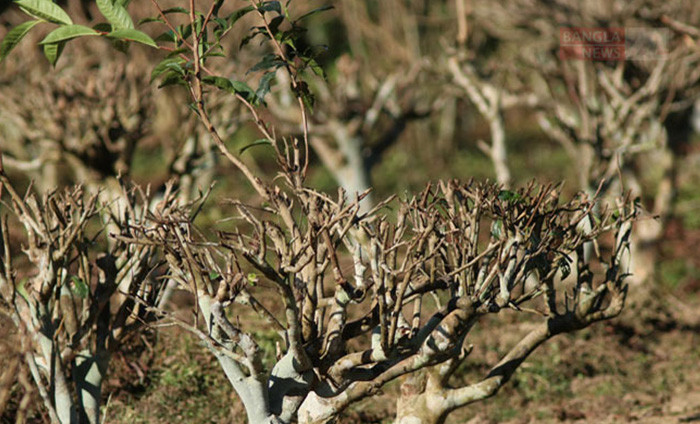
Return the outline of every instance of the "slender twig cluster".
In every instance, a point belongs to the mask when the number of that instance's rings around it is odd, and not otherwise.
[[[335,199],[303,187],[269,187],[270,205],[260,209],[234,202],[241,225],[235,232],[221,232],[215,241],[208,240],[187,219],[187,210],[157,219],[157,231],[135,226],[133,242],[165,248],[173,279],[195,295],[208,328],[209,346],[223,364],[236,372],[226,372],[234,388],[240,391],[242,375],[246,391],[251,391],[250,381],[259,382],[250,398],[265,399],[268,403],[245,402],[250,417],[278,417],[283,423],[298,415],[301,422],[322,422],[333,419],[350,404],[366,397],[397,377],[442,364],[454,367],[466,356],[465,337],[481,316],[507,308],[542,316],[549,327],[538,343],[559,333],[572,331],[617,315],[625,302],[625,254],[634,210],[622,203],[610,211],[594,212],[596,201],[583,194],[568,203],[559,204],[557,188],[532,184],[518,191],[507,191],[491,184],[449,182],[427,187],[420,196],[398,202],[395,217],[385,211],[397,202],[391,198],[368,213],[359,213],[360,198],[348,203],[342,190]],[[226,309],[239,316],[248,307],[279,336],[278,363],[271,369],[263,367],[261,348],[251,335],[249,324],[232,321]],[[617,238],[609,259],[595,249],[596,260],[587,258],[583,248],[615,229]],[[597,261],[609,268],[604,278],[595,280],[590,266]],[[509,365],[508,372],[497,374],[491,395],[518,366]],[[442,411],[442,414],[479,398],[452,393],[465,399]],[[282,300],[278,308],[262,306],[272,297]],[[559,283],[571,275],[574,284]],[[520,363],[532,349],[519,355]],[[440,379],[447,385],[450,372]]]

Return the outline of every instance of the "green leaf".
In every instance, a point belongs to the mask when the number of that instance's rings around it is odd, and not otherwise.
[[[307,109],[312,113],[313,113],[313,109],[315,102],[315,96],[307,89],[302,91],[300,96],[301,96],[303,102]]]
[[[50,44],[45,44],[43,47],[44,53],[47,59],[51,64],[53,66],[55,66],[65,46],[66,41]]]
[[[220,39],[225,33],[225,32],[229,27],[229,26],[225,20],[221,18],[217,17],[212,17],[211,20],[215,25],[213,31],[213,33],[217,41],[220,41]]]
[[[312,58],[308,60],[307,65],[312,69],[313,73],[322,78],[325,80],[327,79],[324,69],[321,67],[315,59]]]
[[[158,17],[147,17],[149,18],[144,18],[140,20],[137,22],[137,26],[141,26],[142,24],[156,22],[164,23],[164,21],[162,18]]]
[[[255,102],[255,91],[247,84],[245,82],[232,80],[233,87],[235,91],[235,93],[240,95],[244,98],[249,102]]]
[[[519,194],[515,192],[507,190],[501,190],[499,193],[498,198],[501,200],[508,201],[519,202],[522,200],[522,196]]]
[[[295,93],[298,98],[301,98],[304,104],[309,110],[309,111],[313,112],[313,108],[315,101],[315,97],[310,91],[307,83],[303,81],[298,81],[296,88]]]
[[[322,6],[312,10],[302,15],[298,18],[296,19],[296,23],[297,22],[309,17],[321,12],[329,10],[334,9],[334,6],[328,5],[324,6]]]
[[[495,238],[496,238],[500,239],[503,233],[503,225],[502,220],[498,219],[494,221],[493,222],[491,228],[491,235]]]
[[[116,50],[126,54],[130,45],[131,44],[127,41],[116,39],[111,40],[112,47],[116,49]]]
[[[275,71],[271,72],[268,72],[263,75],[260,80],[258,89],[256,90],[255,95],[257,99],[258,103],[264,103],[264,98],[266,94],[270,91],[270,86],[275,76]]]
[[[250,148],[257,146],[264,145],[271,145],[272,143],[267,139],[259,139],[245,146],[239,150],[239,154],[241,154]]]
[[[179,38],[185,39],[185,40],[189,38],[192,33],[192,25],[188,24],[184,24],[177,27],[177,30],[180,35],[181,36],[176,39],[178,39],[178,43],[180,43]]]
[[[173,31],[169,30],[168,30],[155,38],[154,41],[161,42],[177,42],[177,37]]]
[[[254,31],[242,39],[241,44],[240,42],[239,48],[241,48],[246,45],[256,37],[259,35],[262,35],[269,38],[269,36],[264,28],[265,27],[257,27]]]
[[[81,298],[87,298],[90,293],[89,287],[83,280],[78,277],[74,275],[70,277],[73,283],[72,290],[74,294]]]
[[[186,59],[182,59],[182,54],[190,52],[190,48],[184,48],[180,48],[174,49],[170,51],[166,57],[169,58],[179,58],[181,59],[183,63],[185,63]]]
[[[93,29],[82,25],[65,25],[59,27],[47,35],[39,44],[43,45],[48,44],[54,44],[58,42],[65,41],[82,36],[92,36],[99,35],[99,33]]]
[[[295,41],[303,38],[307,31],[305,28],[298,26],[294,26],[286,31],[279,32],[275,36],[280,42],[290,46],[293,50],[297,50],[296,48]]]
[[[40,20],[31,20],[33,21],[28,21],[16,26],[10,30],[0,44],[0,62],[5,59],[10,52],[37,23],[43,22]]]
[[[259,11],[264,13],[274,11],[280,14],[282,14],[281,5],[279,1],[269,1],[264,3],[256,9]]]
[[[272,68],[278,68],[284,66],[285,62],[276,55],[274,54],[266,54],[261,61],[256,64],[246,72],[249,73],[254,72],[260,70],[266,70]]]
[[[163,14],[165,15],[173,13],[177,13],[189,15],[189,11],[186,9],[182,7],[173,7],[171,8],[170,8],[163,10]]]
[[[111,2],[113,0],[96,0],[97,5],[99,10],[112,25],[114,29],[121,29],[125,28],[129,29],[133,29],[134,25],[133,21],[124,7],[119,4]]]
[[[140,31],[133,29],[118,29],[106,35],[111,38],[137,42],[151,47],[157,48],[158,46],[152,38],[146,34]]]
[[[220,89],[233,92],[234,91],[232,82],[228,79],[223,77],[215,76],[206,76],[202,78],[202,82],[207,84],[212,85]]]
[[[154,67],[151,73],[151,82],[167,71],[174,71],[184,75],[185,71],[182,66],[185,62],[185,60],[179,57],[172,57],[164,60]]]
[[[270,32],[274,35],[278,34],[278,29],[280,25],[284,22],[285,17],[281,15],[274,18],[270,21],[268,25]]]
[[[248,13],[254,10],[254,6],[248,6],[237,10],[232,13],[225,18],[225,19],[228,23],[229,26],[232,26],[237,21]]]
[[[111,24],[104,22],[103,22],[95,24],[92,28],[99,32],[106,33],[111,32],[113,29]]]
[[[25,12],[37,18],[45,20],[54,23],[68,25],[73,24],[72,20],[64,10],[50,0],[16,0],[15,3]]]
[[[201,58],[218,57],[227,57],[227,56],[224,52],[218,51],[210,51],[201,56],[203,57]]]
[[[220,10],[223,5],[225,0],[215,0],[214,3],[212,11],[212,16],[218,16]]]
[[[187,85],[183,75],[173,72],[169,72],[163,79],[161,83],[157,88],[161,88],[172,85]]]
[[[230,80],[222,77],[214,76],[207,76],[201,79],[206,84],[212,85],[222,90],[230,92],[232,94],[239,94],[249,101],[253,101],[256,93],[245,83],[240,81]]]
[[[189,14],[189,11],[187,9],[180,7],[174,7],[162,11],[162,14],[165,15],[175,13],[185,14]],[[165,23],[164,19],[160,15],[158,16],[145,18],[138,21],[137,25],[141,26],[140,25],[145,23],[158,22]]]
[[[257,283],[258,279],[256,274],[254,273],[249,273],[247,276],[248,283],[254,286]]]

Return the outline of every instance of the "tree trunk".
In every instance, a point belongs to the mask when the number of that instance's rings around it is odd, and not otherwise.
[[[344,189],[349,200],[352,201],[357,193],[359,194],[371,187],[369,170],[367,162],[363,156],[363,145],[362,141],[359,137],[350,135],[345,132],[336,131],[336,140],[338,144],[345,161],[343,165],[335,169],[331,170],[339,185]],[[362,211],[369,211],[373,206],[373,201],[370,193],[360,204]]]
[[[81,352],[76,362],[75,374],[74,378],[79,397],[80,407],[85,414],[89,424],[100,424],[100,409],[102,397],[102,383],[107,372],[109,359],[108,352],[100,350],[96,355],[86,349]]]
[[[334,405],[334,403],[329,399],[321,397],[314,392],[310,392],[300,407],[298,413],[298,424],[329,424],[335,422],[338,412]]]
[[[397,405],[397,415],[396,424],[443,424],[447,416],[445,402],[447,401],[443,395],[443,390],[436,383],[436,377],[429,372],[421,372],[408,377],[401,387],[401,395],[398,400]]]

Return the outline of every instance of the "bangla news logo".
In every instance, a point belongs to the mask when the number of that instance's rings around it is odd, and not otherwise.
[[[558,55],[563,60],[614,61],[637,60],[661,60],[666,58],[668,54],[667,47],[670,34],[669,30],[658,28],[625,28],[619,27],[601,28],[561,27],[559,37],[560,45]]]

